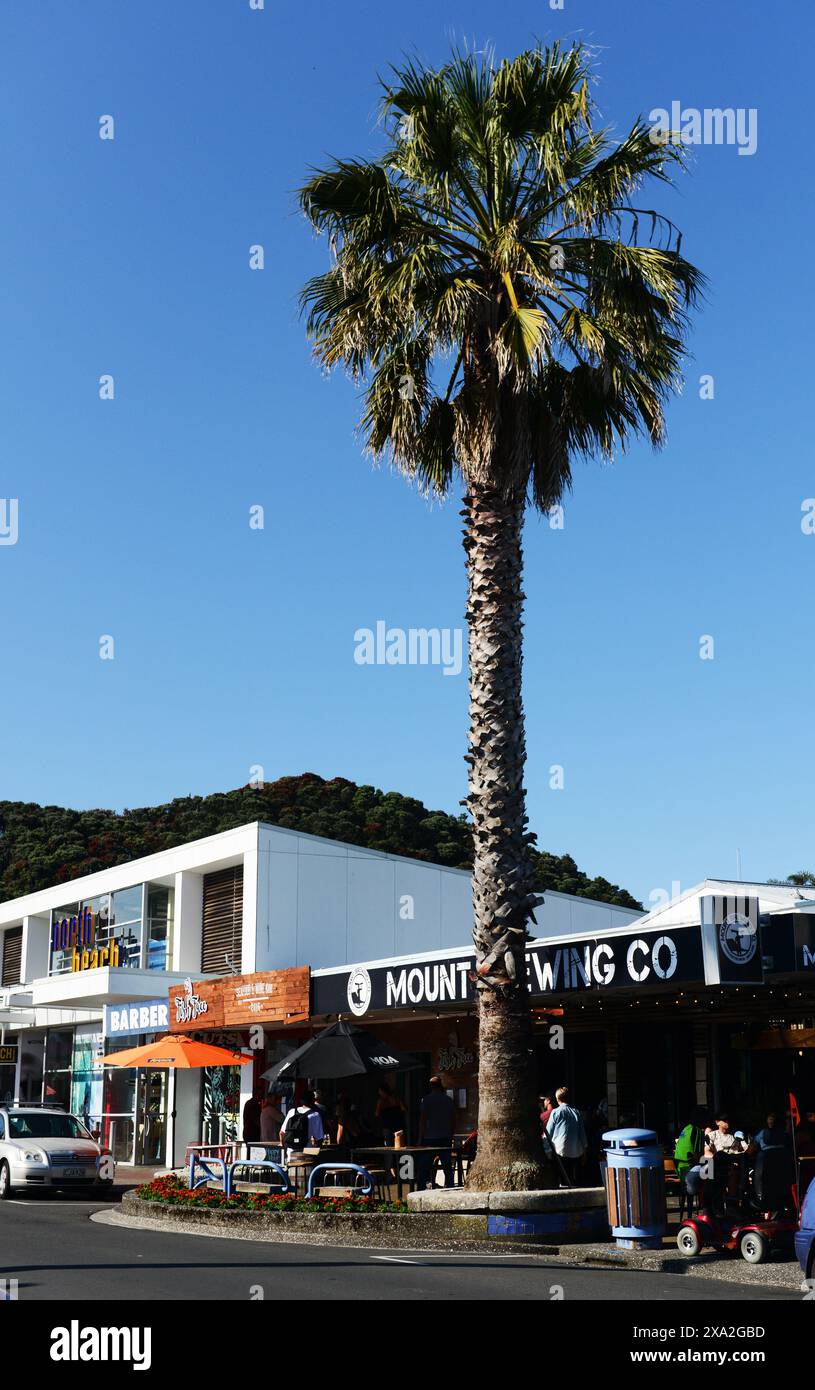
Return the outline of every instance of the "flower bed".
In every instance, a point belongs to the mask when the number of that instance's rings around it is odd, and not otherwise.
[[[293,1195],[270,1195],[254,1193],[237,1193],[228,1198],[221,1192],[204,1188],[189,1189],[185,1182],[173,1174],[167,1174],[136,1189],[135,1195],[142,1200],[186,1208],[216,1210],[327,1214],[347,1213],[354,1214],[391,1214],[408,1213],[407,1203],[400,1201],[382,1201],[369,1196],[327,1198],[323,1197],[309,1199]]]

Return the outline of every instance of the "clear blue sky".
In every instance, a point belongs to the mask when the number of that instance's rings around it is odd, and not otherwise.
[[[679,193],[654,195],[685,229],[684,250],[711,278],[710,302],[697,322],[687,388],[670,413],[670,443],[659,456],[639,447],[612,467],[580,466],[562,533],[532,518],[528,527],[526,697],[530,820],[542,845],[647,897],[652,889],[734,874],[740,848],[745,878],[778,875],[813,863],[811,610],[815,538],[801,533],[801,501],[815,493],[810,416],[812,359],[804,266],[811,259],[804,170],[813,30],[805,9],[775,11],[758,0],[643,5],[641,0],[566,0],[562,13],[528,0],[435,0],[278,3],[253,12],[247,0],[86,0],[80,5],[8,0],[0,20],[2,145],[0,497],[19,499],[19,542],[0,548],[2,797],[81,807],[142,805],[239,786],[259,763],[268,778],[309,770],[398,790],[453,812],[465,791],[466,680],[430,667],[360,667],[353,662],[353,631],[382,619],[398,627],[462,625],[464,578],[457,503],[431,507],[388,471],[373,472],[355,440],[355,392],[342,377],[325,380],[312,363],[295,307],[300,283],[324,267],[326,252],[294,209],[292,192],[311,163],[377,151],[376,74],[407,50],[440,61],[452,39],[493,42],[502,56],[541,38],[579,37],[598,46],[596,101],[616,127],[657,106],[757,107],[759,144],[752,158],[726,147],[699,147]],[[115,375],[115,401],[98,400],[100,374]],[[265,245],[266,270],[249,271],[250,244]],[[699,400],[699,374],[714,374],[715,400]],[[115,141],[98,139],[99,116],[115,117]],[[115,637],[115,661],[99,660],[101,635]],[[249,507],[265,506],[265,530],[249,529]],[[715,637],[715,660],[698,659],[701,635]],[[564,766],[565,789],[549,790],[549,766]]]

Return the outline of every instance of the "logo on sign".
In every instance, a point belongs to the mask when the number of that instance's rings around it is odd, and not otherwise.
[[[176,1023],[189,1023],[208,1011],[208,1003],[193,991],[192,979],[188,978],[184,985],[184,994],[175,995]]]
[[[468,1049],[451,1046],[447,1048],[440,1049],[438,1055],[438,1070],[442,1072],[448,1072],[462,1069],[473,1064],[475,1060],[474,1053]]]
[[[347,997],[350,1010],[356,1016],[361,1016],[366,1013],[370,1005],[372,993],[371,977],[367,969],[361,967],[353,969],[349,977],[347,987]]]
[[[724,918],[719,928],[719,941],[722,952],[731,963],[738,965],[747,965],[755,955],[758,942],[757,925],[742,913],[734,912]]]

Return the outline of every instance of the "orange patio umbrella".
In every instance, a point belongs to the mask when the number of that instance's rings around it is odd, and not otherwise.
[[[97,1065],[117,1067],[191,1068],[244,1065],[253,1060],[251,1055],[196,1041],[183,1035],[175,1036],[169,1034],[152,1043],[113,1053],[99,1059]]]

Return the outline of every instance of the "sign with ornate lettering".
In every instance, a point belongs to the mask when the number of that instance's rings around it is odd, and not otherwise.
[[[175,1012],[175,1020],[179,1023],[191,1023],[209,1011],[209,1002],[193,989],[192,979],[188,978],[184,983],[183,990],[176,993],[174,998]]]
[[[173,986],[170,990],[171,1031],[178,1032],[246,1027],[256,1023],[290,1023],[306,1021],[309,1017],[310,969],[303,967],[196,981],[187,980],[183,986]]]
[[[449,1072],[474,1068],[475,1062],[475,1055],[472,1049],[451,1045],[438,1050],[437,1068],[438,1072]]]

